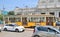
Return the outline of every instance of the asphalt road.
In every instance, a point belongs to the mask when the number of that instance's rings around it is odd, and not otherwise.
[[[0,37],[31,37],[33,32],[33,31],[26,30],[25,32],[16,32],[4,31],[0,32]]]

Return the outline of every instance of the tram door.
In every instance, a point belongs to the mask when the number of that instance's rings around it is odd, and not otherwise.
[[[27,17],[22,17],[22,25],[25,26],[27,25]]]
[[[53,26],[53,17],[46,17],[46,25]]]

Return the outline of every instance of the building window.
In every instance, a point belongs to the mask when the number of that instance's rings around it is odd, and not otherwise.
[[[60,16],[60,11],[59,13],[59,18]]]
[[[49,13],[52,15],[54,15],[54,12]]]
[[[22,12],[17,12],[16,16],[17,15],[22,15]]]
[[[50,3],[53,3],[55,1],[53,0],[49,0]]]
[[[17,15],[22,15],[22,13],[17,13]]]
[[[60,0],[57,1],[60,2]]]
[[[44,14],[46,13],[42,13],[40,14]]]
[[[42,0],[41,3],[46,3],[46,0]]]

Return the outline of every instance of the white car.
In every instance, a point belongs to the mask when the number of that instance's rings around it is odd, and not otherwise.
[[[1,26],[0,28],[0,33],[1,31]]]
[[[15,24],[6,24],[3,28],[4,31],[10,30],[11,31],[21,32],[25,31],[25,28],[23,26],[19,26]]]
[[[32,37],[60,37],[60,31],[57,29],[53,27],[49,26],[36,26],[33,33]]]

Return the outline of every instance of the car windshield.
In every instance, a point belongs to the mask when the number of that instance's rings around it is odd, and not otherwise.
[[[38,27],[36,28],[40,31],[46,31],[47,33],[48,29],[45,27]]]
[[[44,31],[48,32],[48,27],[37,27],[38,31]],[[54,32],[57,31],[55,32],[60,33],[60,31],[58,29],[54,28],[50,28],[49,32]]]
[[[20,25],[14,24],[7,24],[4,26],[18,26]]]

